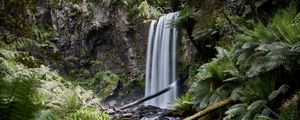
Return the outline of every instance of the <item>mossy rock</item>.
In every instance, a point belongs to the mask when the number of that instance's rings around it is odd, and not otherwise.
[[[94,79],[94,85],[95,85],[97,90],[96,90],[99,95],[104,99],[109,96],[113,94],[114,91],[117,87],[120,80],[120,77],[113,73],[109,71],[102,71],[104,72],[99,72],[95,75],[93,79]]]

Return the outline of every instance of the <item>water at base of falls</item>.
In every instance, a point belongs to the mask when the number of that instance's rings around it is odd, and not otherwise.
[[[139,120],[162,120],[160,119],[167,120],[182,120],[179,118],[168,117],[160,118],[160,116],[155,116],[153,117],[144,117],[141,119]]]
[[[149,31],[148,42],[147,54],[146,69],[145,95],[148,96],[156,93],[165,88],[171,84],[176,81],[176,48],[178,37],[178,31],[171,23],[178,18],[178,12],[175,13],[170,13],[164,16],[160,17],[158,21],[152,21]],[[177,96],[177,85],[174,88],[167,92],[146,102],[145,101],[145,105],[151,105],[156,106],[162,108],[169,108],[171,104],[173,104]]]

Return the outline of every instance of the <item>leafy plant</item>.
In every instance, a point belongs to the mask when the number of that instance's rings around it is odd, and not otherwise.
[[[244,33],[238,36],[239,41],[236,44],[232,55],[234,59],[236,59],[238,65],[240,65],[240,68],[246,70],[248,77],[253,77],[258,75],[262,73],[268,72],[277,68],[283,65],[285,69],[290,70],[292,66],[298,62],[299,58],[294,56],[299,56],[298,46],[299,44],[298,42],[300,39],[297,37],[300,31],[298,30],[299,24],[298,18],[299,14],[296,11],[294,7],[292,7],[286,10],[279,11],[271,21],[272,22],[265,27],[263,24],[259,24],[252,30],[244,29]]]
[[[82,109],[75,111],[77,112],[71,113],[67,118],[66,116],[66,120],[109,120],[109,115],[103,112],[100,112],[99,110],[92,108],[84,108],[86,109]]]
[[[197,108],[197,110],[201,110],[205,108],[223,100],[230,96],[231,91],[241,83],[242,78],[239,78],[239,73],[233,64],[229,59],[228,56],[229,54],[227,50],[221,48],[217,48],[219,55],[218,53],[218,58],[213,59],[213,61],[209,63],[203,65],[199,68],[198,73],[196,76],[196,80],[197,78],[198,80],[196,85],[192,87],[191,91],[194,96],[193,97],[195,104],[195,108]]]
[[[192,107],[194,106],[193,99],[193,95],[191,93],[187,93],[181,96],[182,97],[177,98],[174,106],[175,108],[175,113],[173,113],[180,116],[187,115],[188,115],[195,112],[196,110]]]
[[[138,8],[139,10],[139,17],[144,17],[148,19],[151,18],[157,18],[160,14],[160,12],[153,7],[148,4],[147,1],[143,1],[139,6]]]
[[[0,58],[0,109],[1,119],[10,119],[14,120],[21,119],[30,119],[34,117],[34,113],[39,110],[39,106],[36,104],[34,104],[34,100],[32,98],[36,91],[36,89],[39,85],[39,81],[35,80],[39,78],[40,78],[39,74],[36,73],[35,69],[29,69],[22,65],[15,64],[1,57]]]
[[[273,105],[275,98],[276,98],[280,95],[285,94],[287,91],[288,87],[289,86],[285,85],[280,86],[276,91],[275,88],[275,79],[268,76],[264,78],[256,78],[248,80],[248,82],[243,86],[236,88],[231,94],[231,99],[241,101],[241,103],[236,104],[232,106],[225,112],[226,116],[224,119],[227,120],[236,119],[249,120],[247,119],[260,120],[271,119],[273,115],[274,116],[279,116],[274,112],[273,112],[271,108],[277,107]]]
[[[117,86],[120,81],[120,77],[119,77],[111,72],[109,71],[101,71],[103,72],[99,72],[95,75],[93,79],[94,83],[93,83],[97,90],[96,91],[101,94],[101,97],[104,98],[105,98],[112,94],[114,90],[115,90]]]
[[[50,110],[44,110],[40,111],[37,115],[36,113],[36,118],[34,119],[39,120],[62,120],[56,113]]]

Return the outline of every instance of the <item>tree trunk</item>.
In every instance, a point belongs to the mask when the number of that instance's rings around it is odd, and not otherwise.
[[[230,98],[228,98],[224,100],[217,103],[213,105],[208,107],[205,109],[201,111],[200,111],[192,116],[186,118],[183,120],[193,120],[202,116],[212,111],[227,105],[233,102],[234,101]]]

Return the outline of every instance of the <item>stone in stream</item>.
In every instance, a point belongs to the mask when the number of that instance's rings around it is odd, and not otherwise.
[[[110,115],[112,115],[112,120],[121,120],[125,119],[136,120],[170,120],[181,120],[178,118],[169,117],[165,116],[165,114],[170,112],[170,110],[166,109],[162,109],[158,107],[154,106],[140,106],[142,107],[137,107],[129,109],[119,111],[115,111],[115,113]]]
[[[116,101],[114,100],[113,100],[108,103],[110,107],[111,106],[115,106],[116,105]]]

